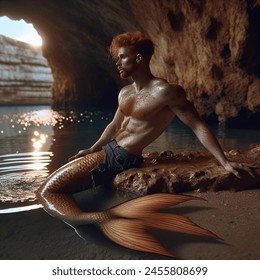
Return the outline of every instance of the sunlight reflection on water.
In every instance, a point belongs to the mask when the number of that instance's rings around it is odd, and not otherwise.
[[[41,109],[38,111],[28,111],[28,107],[18,107],[15,111],[13,107],[3,107],[1,109],[0,122],[1,120],[0,129],[1,132],[0,137],[1,150],[0,161],[0,200],[3,202],[22,202],[35,200],[35,192],[39,186],[49,174],[48,165],[50,164],[53,153],[49,151],[52,142],[48,140],[49,136],[53,136],[53,127],[58,121],[58,114],[49,109]],[[22,109],[26,109],[25,113]]]
[[[0,156],[0,173],[19,171],[32,170],[46,170],[46,166],[51,162],[51,156],[53,156],[54,155],[50,152],[41,152],[35,151],[37,152],[26,153],[22,153],[3,155]]]
[[[43,206],[39,204],[35,204],[33,205],[23,206],[19,207],[15,207],[4,209],[0,209],[0,214],[6,214],[22,212],[26,211],[30,211],[36,209],[42,208]]]
[[[48,106],[7,106],[1,107],[0,122],[0,145],[1,149],[0,162],[0,202],[26,202],[36,200],[35,196],[35,192],[49,174],[51,170],[55,169],[64,163],[58,160],[68,152],[68,148],[64,153],[62,144],[66,135],[70,131],[77,131],[75,127],[82,123],[87,126],[91,126],[95,125],[95,120],[105,121],[107,124],[108,118],[98,111],[94,112],[86,111],[78,113],[73,111],[65,112],[60,112],[54,111]],[[64,141],[69,142],[71,146],[70,138]],[[53,162],[54,153],[54,149],[56,157]],[[56,138],[58,138],[58,145],[56,145]],[[49,166],[53,163],[53,167]]]
[[[20,202],[35,201],[35,192],[48,175],[62,165],[66,163],[68,158],[82,149],[90,147],[98,138],[113,116],[113,112],[106,112],[98,110],[78,112],[74,111],[54,111],[48,106],[2,106],[0,116],[0,202]],[[203,148],[191,130],[182,124],[179,120],[175,120],[161,136],[154,142],[146,148],[144,152],[156,151],[171,150],[177,153],[184,151],[195,151]],[[217,136],[224,150],[237,149],[245,150],[251,143],[260,142],[260,131],[246,130],[226,130],[224,126],[219,125],[212,127],[213,131]],[[0,203],[0,208],[4,207]]]

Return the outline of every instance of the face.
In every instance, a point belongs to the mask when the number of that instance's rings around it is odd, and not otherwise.
[[[137,59],[136,61],[137,56],[137,52],[130,47],[120,47],[118,53],[118,57],[116,63],[121,78],[124,79],[128,78],[128,77],[132,76],[136,69],[137,63]]]

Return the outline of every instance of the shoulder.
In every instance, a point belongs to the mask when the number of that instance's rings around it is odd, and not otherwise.
[[[157,91],[157,92],[164,96],[166,98],[173,99],[171,98],[178,99],[186,99],[186,93],[183,87],[177,84],[168,83],[167,81],[163,80],[158,80],[157,87],[156,85]]]
[[[133,91],[134,87],[133,84],[129,84],[131,85],[127,85],[122,88],[119,93],[119,97],[120,97],[126,93],[130,92],[128,91]]]
[[[165,92],[169,93],[167,94],[182,96],[186,96],[186,93],[183,87],[177,84],[167,83],[165,83],[164,88]]]

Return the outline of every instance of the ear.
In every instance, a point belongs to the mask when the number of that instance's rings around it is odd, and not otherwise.
[[[136,56],[136,62],[138,63],[142,61],[143,57],[139,52]]]

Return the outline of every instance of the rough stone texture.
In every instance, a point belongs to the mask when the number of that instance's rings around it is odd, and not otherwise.
[[[257,80],[249,86],[248,91],[248,99],[247,97],[248,104],[248,108],[252,111],[260,112],[260,81],[259,79]]]
[[[149,34],[155,42],[157,49],[151,65],[154,73],[172,82],[182,84],[187,91],[188,98],[194,102],[200,114],[224,121],[229,118],[235,118],[242,111],[259,115],[259,85],[260,67],[259,38],[260,2],[252,0],[209,1],[187,0],[180,1],[156,0],[145,1],[133,0],[112,0],[94,1],[82,0],[66,1],[57,0],[49,1],[19,0],[8,1],[0,0],[0,15],[5,15],[15,19],[24,19],[33,24],[43,39],[43,53],[52,69],[54,78],[53,95],[55,105],[63,106],[76,104],[87,105],[107,105],[112,99],[115,104],[118,90],[122,85],[114,66],[107,56],[107,48],[113,36],[124,31],[142,30]]]
[[[117,175],[113,183],[116,188],[146,194],[161,192],[176,193],[191,191],[197,191],[201,192],[206,191],[235,190],[237,191],[260,185],[260,145],[256,145],[243,154],[238,151],[232,150],[227,153],[227,157],[232,161],[246,163],[255,166],[252,170],[255,176],[253,177],[246,172],[242,171],[239,178],[232,174],[227,172],[210,154],[200,152],[175,154],[170,151],[159,153],[146,153],[144,156],[145,160],[142,168],[138,169],[131,169],[123,172]]]
[[[213,113],[217,115],[220,121],[237,116],[241,108],[245,107],[252,111],[259,111],[259,97],[253,100],[248,88],[254,83],[257,87],[256,94],[260,95],[259,79],[259,52],[256,48],[259,44],[259,39],[256,39],[257,21],[256,17],[260,10],[257,4],[253,5],[251,1],[166,1],[136,1],[131,1],[135,13],[139,18],[144,28],[154,40],[158,49],[152,66],[155,74],[165,77],[170,81],[180,83],[187,91],[189,99],[193,101],[196,107],[201,114],[208,116]],[[141,13],[144,9],[147,13]]]
[[[0,70],[1,74],[0,79],[0,104],[15,103],[38,103],[51,103],[51,86],[53,80],[51,70],[48,65],[46,60],[42,55],[40,50],[22,42],[14,40],[4,36],[0,35]]]

